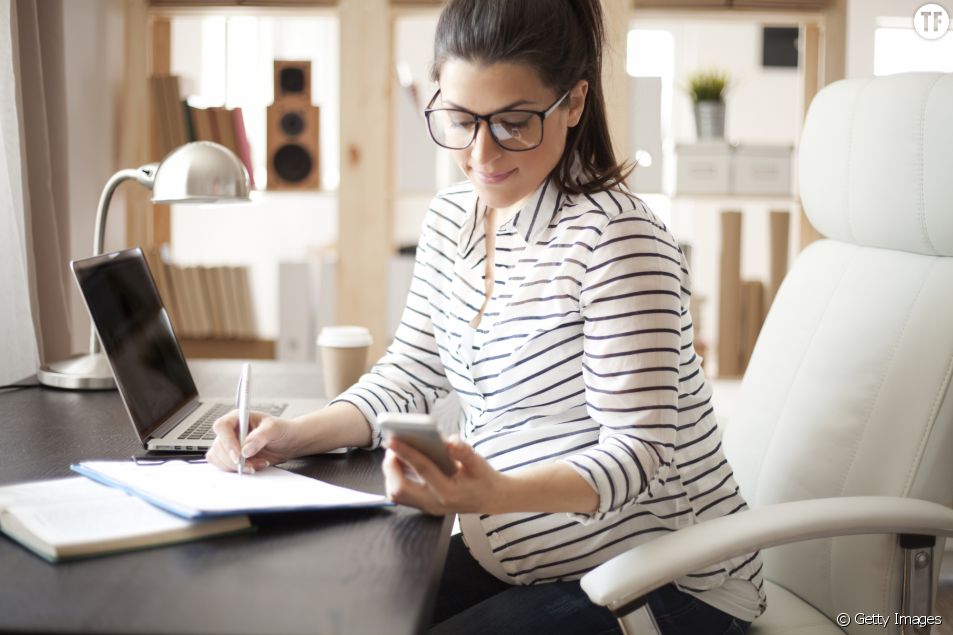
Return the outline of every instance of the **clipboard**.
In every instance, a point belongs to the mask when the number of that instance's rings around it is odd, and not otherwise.
[[[336,509],[389,507],[395,505],[384,496],[367,493],[334,485],[274,467],[257,472],[251,477],[239,478],[237,474],[223,471],[206,463],[190,463],[179,459],[153,464],[138,464],[132,461],[89,461],[71,465],[72,470],[95,481],[124,491],[178,516],[189,519],[201,519],[235,515]]]

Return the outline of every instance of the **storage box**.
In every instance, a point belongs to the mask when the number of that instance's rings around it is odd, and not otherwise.
[[[791,165],[793,148],[791,146],[739,145],[734,150],[732,159],[733,193],[748,195],[779,195],[786,196],[791,194]]]
[[[731,182],[731,148],[727,142],[720,141],[691,144],[680,144],[676,146],[677,164],[676,174],[677,178],[676,190],[678,194],[730,194]]]

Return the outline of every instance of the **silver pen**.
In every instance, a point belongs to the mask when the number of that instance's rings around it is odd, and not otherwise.
[[[245,457],[242,451],[247,436],[249,423],[249,409],[248,405],[249,399],[251,367],[249,362],[243,364],[238,387],[237,402],[239,425],[239,460],[238,469],[240,478],[245,469]]]

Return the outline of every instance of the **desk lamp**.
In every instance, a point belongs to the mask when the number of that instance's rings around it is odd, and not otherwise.
[[[93,256],[103,254],[104,232],[109,203],[116,188],[124,181],[133,180],[152,191],[154,203],[182,203],[199,204],[237,202],[247,202],[249,198],[249,178],[243,165],[233,152],[219,144],[206,141],[197,141],[180,146],[165,157],[161,162],[144,165],[136,169],[123,169],[113,175],[107,182],[100,197],[96,218]],[[45,365],[38,370],[37,377],[42,384],[67,390],[92,390],[115,389],[115,382],[107,360],[101,351],[95,327],[91,325],[89,353]]]

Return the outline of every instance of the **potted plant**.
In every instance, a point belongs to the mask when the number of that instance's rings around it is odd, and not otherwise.
[[[708,139],[719,139],[724,137],[725,107],[724,96],[728,83],[728,77],[725,72],[717,70],[704,70],[693,73],[689,78],[689,85],[688,90],[693,102],[697,136],[699,140]]]

